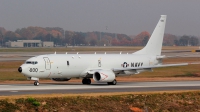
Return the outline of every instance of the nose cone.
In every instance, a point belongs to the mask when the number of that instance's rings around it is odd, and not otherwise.
[[[19,67],[18,70],[21,74],[22,71],[22,67]]]

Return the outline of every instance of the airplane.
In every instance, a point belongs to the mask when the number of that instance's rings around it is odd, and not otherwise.
[[[167,15],[161,15],[161,16],[148,42],[144,48],[131,54],[121,54],[123,53],[116,54],[95,54],[97,53],[91,54],[57,54],[53,54],[41,55],[33,57],[25,61],[25,63],[21,65],[18,69],[19,72],[26,76],[28,80],[34,80],[34,85],[37,86],[39,85],[39,78],[49,78],[55,81],[67,81],[73,78],[82,78],[82,84],[91,84],[91,77],[94,81],[107,83],[109,85],[116,85],[117,83],[116,76],[124,76],[136,74],[147,71],[152,71],[153,68],[165,67],[176,66],[183,66],[188,65],[188,63],[172,64],[162,64],[162,59],[166,57],[161,54],[162,45]]]

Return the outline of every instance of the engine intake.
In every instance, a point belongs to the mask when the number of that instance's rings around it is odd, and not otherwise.
[[[94,72],[93,77],[94,80],[98,82],[112,82],[115,78],[115,73],[114,75],[113,71],[109,70],[102,70],[100,71]]]
[[[95,72],[94,75],[95,78],[98,82],[101,78],[101,76],[99,72]]]

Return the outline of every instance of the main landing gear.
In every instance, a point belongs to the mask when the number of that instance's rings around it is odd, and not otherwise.
[[[34,86],[39,86],[39,81],[35,81],[34,84]]]
[[[82,80],[82,84],[89,84],[87,85],[91,84],[91,79],[87,78],[85,78]]]
[[[115,79],[111,82],[107,82],[108,85],[116,85],[117,83],[116,79]]]

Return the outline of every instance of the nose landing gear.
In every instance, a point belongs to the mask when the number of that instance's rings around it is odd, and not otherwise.
[[[34,86],[39,86],[39,82],[37,81],[35,81],[34,84]]]
[[[34,86],[39,86],[39,78],[33,77],[27,77],[27,80],[33,80],[34,82]]]

